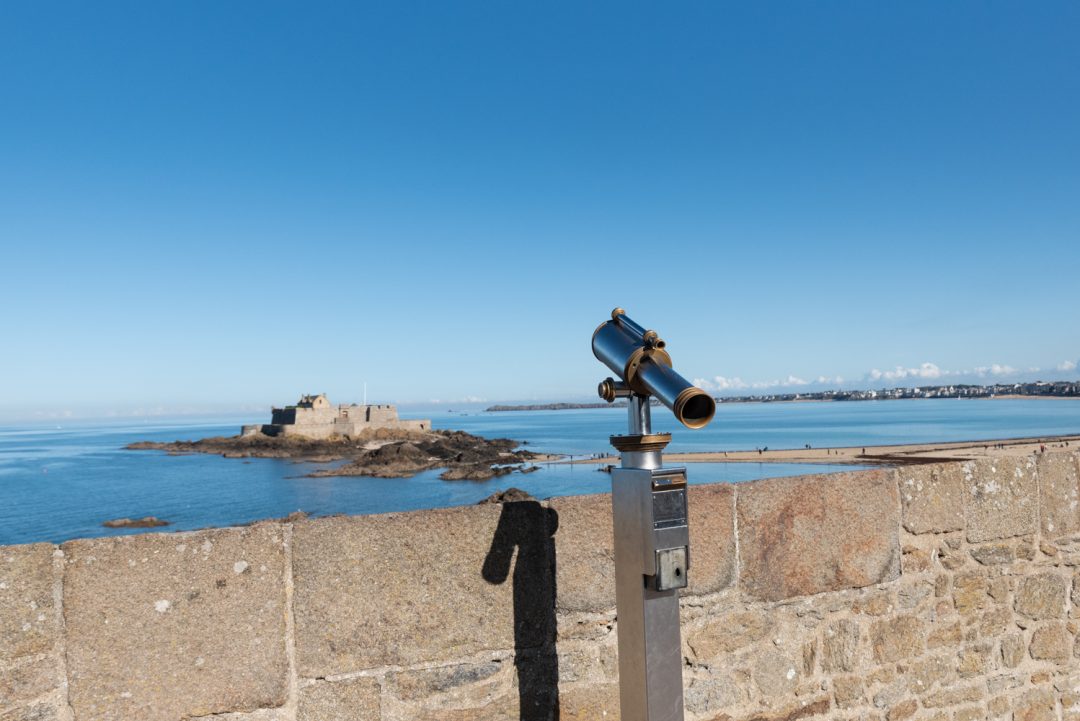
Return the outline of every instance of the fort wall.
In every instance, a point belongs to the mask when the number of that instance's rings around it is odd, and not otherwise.
[[[400,420],[395,406],[389,404],[373,405],[331,405],[325,395],[303,396],[297,405],[283,408],[272,408],[271,424],[255,424],[242,426],[241,435],[293,436],[314,439],[324,439],[336,436],[352,437],[373,429],[392,429],[418,431],[431,431],[431,420]]]
[[[0,720],[142,721],[192,719],[240,721],[619,719],[610,498],[603,495],[381,515],[261,523],[247,527],[0,547]],[[1080,721],[1080,464],[1075,453],[1049,453],[1037,456],[690,487],[692,580],[681,596],[687,718],[693,721],[908,721]]]

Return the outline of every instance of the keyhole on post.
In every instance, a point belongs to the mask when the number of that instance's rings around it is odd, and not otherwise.
[[[677,577],[681,576],[681,569],[677,568],[675,570],[675,576]]]

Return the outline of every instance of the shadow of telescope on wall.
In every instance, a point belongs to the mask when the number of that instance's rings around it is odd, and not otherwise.
[[[556,651],[556,553],[554,537],[558,527],[558,513],[534,501],[503,503],[500,519],[482,569],[482,576],[490,584],[503,584],[510,575],[510,566],[514,565],[512,579],[515,665],[518,677],[520,721],[557,721],[559,716],[558,679],[558,659]]]

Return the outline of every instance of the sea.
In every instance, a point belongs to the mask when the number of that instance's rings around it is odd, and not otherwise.
[[[153,515],[171,522],[166,531],[228,526],[305,511],[313,516],[336,514],[371,514],[473,504],[499,490],[517,486],[539,498],[608,492],[611,478],[591,464],[544,463],[536,473],[507,475],[483,482],[441,480],[437,469],[406,479],[308,476],[325,465],[278,459],[229,459],[208,455],[171,456],[159,451],[126,451],[123,446],[139,440],[168,441],[237,434],[240,424],[262,422],[265,418],[245,417],[123,419],[0,426],[0,545],[145,532],[141,530],[103,528],[104,520]],[[1006,400],[924,399],[891,401],[721,404],[711,425],[696,432],[680,427],[665,409],[653,409],[654,430],[673,433],[670,451],[706,451],[853,446],[1050,436],[1080,433],[1080,400],[1012,399]],[[431,418],[434,427],[519,440],[525,449],[580,458],[609,452],[608,436],[626,431],[626,410],[612,408],[552,411],[485,412],[478,406],[401,409],[403,418]],[[690,483],[739,482],[761,478],[850,470],[853,466],[765,463],[697,463],[688,465]]]

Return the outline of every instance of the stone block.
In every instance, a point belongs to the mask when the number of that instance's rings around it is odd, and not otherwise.
[[[379,684],[376,679],[363,677],[343,681],[329,682],[322,681],[301,687],[298,694],[297,721],[379,721],[381,716]]]
[[[983,459],[962,463],[965,488],[965,509],[967,536],[968,542],[977,543],[1031,534],[1036,531],[1037,504],[1035,463],[1030,457]]]
[[[1014,618],[1012,611],[1007,607],[993,608],[983,613],[974,625],[968,628],[965,638],[971,641],[973,632],[980,638],[996,638],[1000,636],[1013,626]]]
[[[744,648],[765,638],[773,627],[772,621],[767,613],[759,611],[737,611],[729,613],[720,613],[708,614],[705,618],[685,624],[684,634],[693,658],[700,662],[708,662],[740,649]]]
[[[1011,699],[1006,695],[997,696],[989,700],[987,704],[987,710],[989,718],[996,718],[1003,717],[1011,712],[1012,708]]]
[[[283,528],[268,522],[250,527],[183,534],[156,534],[74,541],[63,545],[66,558],[64,592],[70,701],[77,718],[110,721],[184,718],[282,705],[287,694],[287,662],[285,652],[285,560]]]
[[[1023,661],[1025,649],[1023,636],[1019,633],[1012,633],[1001,639],[1001,653],[1003,665],[1007,668],[1015,668]]]
[[[514,665],[511,660],[494,659],[486,662],[453,664],[448,666],[409,670],[388,674],[387,686],[396,699],[407,701],[424,700],[440,694],[450,694],[461,696],[464,689],[467,697],[479,703],[491,700],[491,689],[499,690],[503,686],[509,688]]]
[[[953,599],[956,610],[964,615],[969,615],[987,608],[991,602],[989,594],[989,583],[986,575],[978,573],[966,573],[957,575],[953,583]]]
[[[555,535],[557,567],[557,608],[561,611],[600,612],[615,607],[615,584],[611,496],[607,494],[553,498],[547,504],[558,515],[559,533]]]
[[[901,616],[875,622],[871,627],[871,641],[875,658],[878,663],[886,663],[917,656],[924,650],[926,633],[924,621],[915,616]]]
[[[955,463],[936,463],[924,465],[900,467],[897,471],[899,491],[903,506],[903,525],[907,531],[914,534],[937,533],[962,530],[964,525],[963,506],[964,481],[960,465]]]
[[[956,670],[959,676],[964,679],[984,675],[991,666],[991,648],[989,644],[984,644],[963,650],[958,654]]]
[[[886,717],[887,721],[904,721],[912,717],[918,709],[918,702],[913,699],[909,699],[897,703],[890,707],[886,713]]]
[[[1056,708],[1056,702],[1053,692],[1048,689],[1040,688],[1027,691],[1014,703],[1014,712],[1013,717],[1014,721],[1056,721],[1057,717]]]
[[[36,702],[23,706],[16,707],[5,711],[0,711],[0,721],[60,721],[61,716],[58,704],[45,702]]]
[[[894,471],[870,471],[863,472],[771,479],[744,484],[739,488],[737,500],[740,559],[740,583],[749,595],[763,600],[775,600],[849,588],[858,588],[897,579],[900,569],[900,549],[898,535],[900,506]]]
[[[1072,653],[1073,637],[1069,634],[1064,622],[1049,622],[1036,628],[1033,634],[1029,648],[1029,652],[1032,658],[1038,660],[1046,660],[1062,662],[1068,660]]]
[[[294,525],[294,604],[297,664],[301,677],[323,677],[381,666],[452,660],[485,650],[537,647],[552,640],[555,632],[555,536],[559,532],[556,512],[534,501],[407,513],[309,520]]]
[[[575,683],[584,681],[597,682],[612,682],[617,680],[617,638],[613,631],[605,638],[592,640],[559,638],[556,659],[559,683]]]
[[[1022,687],[1027,683],[1029,675],[1021,670],[1016,672],[990,676],[985,680],[987,689],[992,694],[1008,691]]]
[[[28,701],[38,698],[59,687],[61,681],[57,658],[50,655],[31,658],[11,667],[0,667],[0,708],[4,708],[12,703]]]
[[[974,685],[944,689],[922,697],[923,705],[927,708],[936,708],[952,706],[967,703],[980,702],[986,695],[985,684],[976,684]]]
[[[943,647],[950,648],[955,648],[962,642],[964,634],[962,625],[959,621],[954,623],[943,623],[935,624],[927,637],[926,645],[928,649],[934,649]]]
[[[824,670],[829,672],[840,671],[851,672],[857,669],[859,657],[860,626],[856,621],[842,619],[832,623],[824,630],[822,640],[822,663]]]
[[[987,710],[978,706],[972,706],[958,709],[954,712],[952,717],[952,721],[984,721],[987,717]]]
[[[1051,573],[1043,573],[1025,577],[1020,580],[1017,590],[1014,607],[1017,613],[1032,619],[1054,619],[1064,617],[1065,613],[1069,583],[1064,577]]]
[[[898,671],[908,691],[919,693],[938,685],[944,685],[952,681],[955,675],[953,667],[955,660],[950,654],[935,656],[925,656],[912,660],[905,661],[898,664]]]
[[[707,714],[715,714],[745,704],[750,699],[750,680],[748,671],[709,667],[700,667],[692,674],[684,674],[685,696],[685,708],[687,715],[693,718],[703,717]]]
[[[925,602],[932,598],[934,591],[933,583],[929,581],[923,581],[921,582],[909,583],[901,585],[897,592],[897,603],[900,609],[915,609]]]
[[[753,680],[764,697],[772,701],[793,694],[800,680],[799,675],[800,664],[793,658],[780,649],[772,648],[766,648],[760,652],[754,655],[751,671]]]
[[[708,485],[690,486],[688,495],[691,554],[689,574],[689,585],[683,595],[695,595],[713,593],[732,586],[735,580],[736,546],[734,522],[736,488],[729,484],[712,484]],[[689,472],[693,473],[692,465]]]
[[[865,692],[862,681],[858,676],[841,676],[833,679],[833,685],[836,707],[842,709],[850,708],[862,705],[865,701]]]
[[[1064,452],[1039,454],[1036,461],[1039,487],[1040,512],[1042,531],[1046,536],[1053,538],[1077,533],[1080,529],[1080,473],[1075,454]]]
[[[0,667],[23,657],[49,652],[54,649],[60,634],[60,621],[54,598],[54,545],[38,544],[0,547]]]
[[[975,561],[984,566],[999,565],[1007,564],[1013,562],[1016,557],[1016,548],[1010,543],[991,543],[975,546],[970,550],[970,554]]]
[[[600,684],[602,685],[576,686],[560,691],[558,719],[562,721],[617,721],[620,717],[619,692],[617,684]],[[522,719],[536,719],[540,721],[541,717],[522,715]]]

